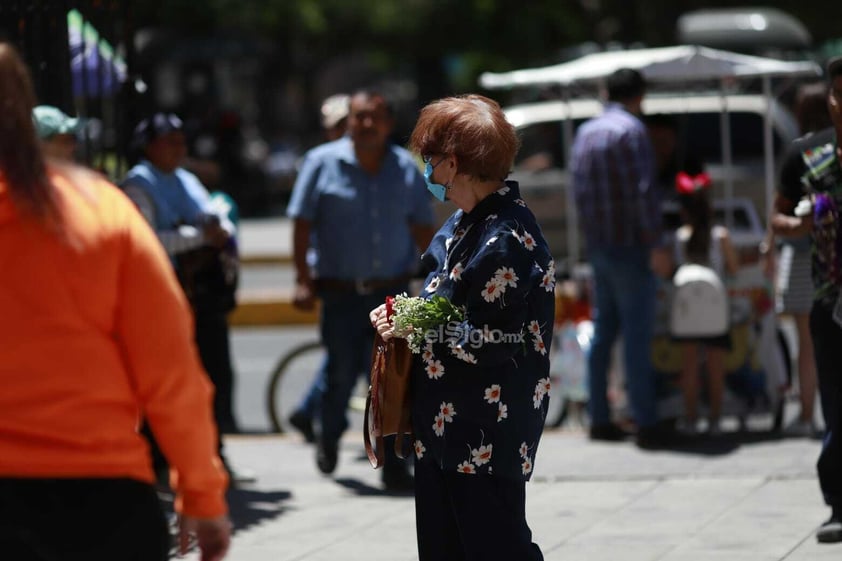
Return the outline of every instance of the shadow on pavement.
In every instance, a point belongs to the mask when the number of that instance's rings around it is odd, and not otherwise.
[[[688,436],[676,434],[661,450],[679,453],[709,456],[720,456],[730,454],[742,446],[767,442],[778,441],[782,439],[781,435],[777,432],[737,431],[739,432],[727,432],[717,436],[702,435],[694,436]]]
[[[411,497],[415,494],[412,490],[404,491],[389,491],[379,487],[375,487],[356,479],[350,478],[337,478],[334,481],[341,486],[359,496],[377,496],[402,498]]]
[[[274,491],[267,491],[240,487],[229,489],[227,496],[231,519],[233,523],[235,532],[247,529],[252,526],[277,518],[289,510],[284,504],[292,498],[292,493],[284,490]]]

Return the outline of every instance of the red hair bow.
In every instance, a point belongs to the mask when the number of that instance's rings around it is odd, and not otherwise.
[[[692,194],[703,189],[709,188],[711,184],[711,178],[707,173],[703,173],[693,176],[690,175],[685,172],[680,172],[676,175],[675,184],[677,192],[681,194]]]

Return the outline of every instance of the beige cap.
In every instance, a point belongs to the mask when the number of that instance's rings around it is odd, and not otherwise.
[[[346,94],[335,94],[325,99],[321,107],[321,121],[323,128],[327,129],[336,126],[340,121],[348,116],[349,112],[350,97]]]

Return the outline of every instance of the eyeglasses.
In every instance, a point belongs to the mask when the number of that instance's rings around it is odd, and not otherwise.
[[[434,170],[440,163],[446,159],[444,155],[437,163],[433,164],[432,165],[432,161],[433,155],[422,155],[422,157],[423,163],[431,165],[431,166]]]

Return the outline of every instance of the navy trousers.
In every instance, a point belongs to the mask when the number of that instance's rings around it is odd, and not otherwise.
[[[814,303],[810,317],[810,328],[814,343],[814,350],[817,370],[822,411],[826,427],[826,432],[820,457],[817,466],[820,485],[825,501],[828,505],[838,510],[842,509],[842,425],[840,421],[842,417],[842,344],[842,328],[832,319],[832,311],[821,305]]]
[[[525,482],[502,477],[460,474],[455,471],[445,473],[432,461],[418,461],[415,468],[415,487],[416,523],[419,557],[420,561],[543,561],[543,556],[538,546],[532,542],[532,534],[525,517]]]

